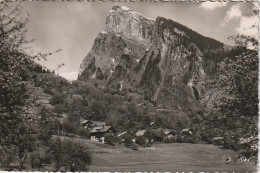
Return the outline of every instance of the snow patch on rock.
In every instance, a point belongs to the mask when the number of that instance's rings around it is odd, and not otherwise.
[[[121,9],[128,11],[130,11],[130,9],[129,8],[125,6],[121,6]]]
[[[115,64],[115,58],[111,58],[113,65]]]
[[[107,34],[107,31],[101,31],[102,34]]]
[[[96,77],[96,72],[90,77],[93,79],[97,78]]]

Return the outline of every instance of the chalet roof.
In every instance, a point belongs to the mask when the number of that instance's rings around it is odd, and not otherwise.
[[[106,124],[106,122],[102,121],[92,121],[95,126],[100,127],[107,125]]]
[[[80,122],[81,120],[81,124],[89,123],[93,125],[98,127],[102,127],[106,125],[106,122],[104,121],[97,121],[87,120],[83,118],[81,118]]]
[[[118,136],[119,137],[120,137],[128,133],[129,132],[121,132],[123,133],[119,133]]]
[[[136,132],[136,136],[143,136],[146,132],[146,130],[140,130]]]
[[[136,105],[138,106],[145,105],[145,103],[140,103],[138,104]]]
[[[213,140],[224,140],[224,137],[215,137],[213,138],[211,139]]]
[[[152,125],[156,124],[156,122],[150,122],[150,125]]]
[[[164,129],[162,130],[164,134],[164,135],[168,135],[168,134],[172,133],[172,130],[168,129]]]
[[[93,124],[94,123],[90,120],[85,120],[81,122],[83,123],[81,124],[89,123]]]
[[[103,127],[95,127],[89,132],[91,133],[102,132],[106,132],[113,126],[105,126]]]
[[[190,128],[185,128],[187,129],[183,129],[182,132],[192,131],[191,130]]]

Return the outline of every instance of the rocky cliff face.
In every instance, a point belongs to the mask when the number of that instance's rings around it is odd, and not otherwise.
[[[91,50],[81,65],[79,80],[89,80],[91,79],[104,80],[109,87],[116,87],[119,89],[143,94],[149,100],[159,105],[176,109],[185,110],[189,109],[187,105],[199,103],[200,96],[203,91],[201,83],[207,74],[205,70],[205,65],[207,61],[203,56],[206,51],[222,49],[224,45],[217,41],[203,36],[180,24],[162,17],[158,17],[154,20],[149,19],[125,7],[115,5],[108,14],[106,20],[106,29],[99,34],[95,41]]]

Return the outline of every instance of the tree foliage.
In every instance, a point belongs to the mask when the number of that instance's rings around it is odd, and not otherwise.
[[[26,35],[26,29],[25,27],[28,22],[27,18],[24,19],[19,17],[21,7],[19,3],[12,11],[8,10],[8,4],[2,1],[0,4],[0,56],[1,54],[0,63],[0,108],[0,142],[2,150],[6,154],[18,156],[20,165],[20,169],[22,169],[24,160],[28,151],[34,149],[35,133],[30,123],[32,119],[25,114],[25,110],[27,103],[28,93],[24,83],[21,81],[26,77],[25,72],[27,69],[28,63],[30,59],[28,55],[24,51],[23,45],[27,42],[25,37]]]
[[[56,138],[50,143],[50,147],[48,152],[49,154],[50,152],[52,161],[55,163],[56,170],[54,171],[59,171],[59,169],[63,166],[70,170],[71,172],[80,171],[87,171],[88,169],[86,166],[90,164],[92,160],[91,155],[89,152],[88,148],[85,144],[81,142],[75,141],[65,140],[67,139],[61,140],[60,138]]]
[[[48,129],[42,125],[47,121],[43,114],[39,116],[39,120],[35,115],[28,113],[28,109],[31,105],[31,101],[29,97],[29,92],[27,88],[27,83],[33,79],[32,71],[38,72],[38,70],[42,71],[43,69],[40,65],[34,62],[34,59],[46,58],[46,54],[31,55],[26,52],[26,46],[29,42],[26,37],[27,31],[26,27],[29,21],[28,17],[21,17],[22,6],[19,2],[14,8],[10,8],[8,3],[2,0],[0,3],[0,143],[1,147],[0,152],[4,155],[19,161],[19,169],[22,170],[28,153],[38,148],[39,140],[47,139],[46,136],[48,133],[41,135],[47,131],[41,133],[40,129],[44,128]],[[1,159],[0,166],[6,169],[10,165],[4,164]],[[38,124],[41,119],[43,124]]]
[[[220,114],[224,117],[228,117],[232,118],[244,116],[247,117],[257,116],[258,110],[258,98],[257,94],[258,92],[257,88],[258,84],[258,56],[256,51],[246,49],[240,50],[243,48],[235,48],[241,51],[236,53],[234,49],[235,57],[234,59],[227,58],[224,62],[220,63],[219,67],[221,72],[217,79],[213,81],[211,79],[211,86],[216,89],[222,90],[216,94],[214,98],[211,103],[212,103],[208,114],[214,115]]]
[[[225,147],[232,148],[238,150],[239,148],[239,139],[242,138],[256,137],[257,135],[258,101],[258,69],[259,63],[257,45],[257,40],[251,37],[243,35],[238,35],[233,38],[236,44],[232,49],[224,54],[226,56],[224,60],[218,63],[218,75],[214,78],[208,79],[206,83],[209,89],[206,95],[205,103],[207,107],[205,114],[205,123],[208,130],[217,129],[222,129],[222,132],[214,135],[224,135],[223,131],[231,136],[228,143],[225,143]],[[253,153],[246,148],[245,147],[246,153]]]

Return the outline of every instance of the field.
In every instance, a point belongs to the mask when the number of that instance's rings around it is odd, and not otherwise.
[[[123,146],[111,146],[103,144],[100,144],[88,141],[89,147],[93,154],[93,159],[92,164],[89,168],[89,171],[160,171],[169,171],[196,172],[201,171],[206,172],[229,172],[233,171],[238,172],[256,172],[256,165],[252,162],[243,162],[237,163],[233,161],[239,156],[235,151],[220,148],[214,145],[202,144],[175,143],[171,144],[155,144],[149,148],[145,148],[139,147],[139,151],[135,151],[127,148]],[[225,164],[226,157],[231,157],[232,161],[228,164]]]

